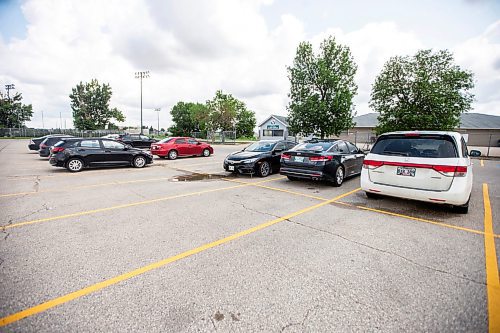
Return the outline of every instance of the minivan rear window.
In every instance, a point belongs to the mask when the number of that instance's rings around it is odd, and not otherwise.
[[[449,135],[422,135],[416,136],[394,135],[388,135],[380,137],[372,148],[371,153],[381,155],[416,157],[431,158],[454,158],[458,157],[456,146],[454,141]]]

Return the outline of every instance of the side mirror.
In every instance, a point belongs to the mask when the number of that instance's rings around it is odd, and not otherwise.
[[[481,156],[481,152],[477,150],[472,150],[469,152],[469,156],[473,157],[477,157]]]

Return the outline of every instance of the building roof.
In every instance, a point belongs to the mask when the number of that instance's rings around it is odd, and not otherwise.
[[[500,129],[500,116],[491,115],[476,113],[465,113],[461,115],[460,125],[459,129]],[[378,118],[378,113],[370,113],[354,117],[353,121],[356,123],[355,127],[376,127],[378,123],[377,116]]]
[[[272,118],[274,118],[280,122],[287,127],[289,126],[287,119],[287,117],[276,115],[271,115],[262,122],[257,126],[260,127],[265,123]]]

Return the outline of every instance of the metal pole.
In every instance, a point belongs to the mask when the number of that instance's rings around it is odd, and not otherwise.
[[[487,157],[489,157],[490,149],[491,145],[491,141],[492,135],[490,132],[489,139],[487,154]]]
[[[42,109],[42,128],[44,129],[45,128],[44,123],[44,114]]]
[[[140,115],[141,119],[140,126],[141,126],[140,131],[141,136],[143,133],[143,126],[142,111],[143,106],[142,105],[142,74],[141,72],[140,83],[140,105],[141,111]]]

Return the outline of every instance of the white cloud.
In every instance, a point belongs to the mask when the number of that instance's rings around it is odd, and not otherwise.
[[[113,0],[103,2],[96,0],[74,2],[50,0],[29,0],[21,6],[28,25],[25,39],[13,39],[7,42],[0,38],[0,82],[15,83],[18,91],[22,92],[26,103],[32,103],[36,112],[30,125],[41,126],[41,110],[44,110],[45,126],[56,126],[60,111],[68,121],[72,118],[68,94],[77,83],[95,78],[111,85],[114,93],[110,104],[123,110],[127,118],[126,124],[135,125],[139,124],[139,81],[134,78],[134,71],[151,70],[151,77],[143,81],[144,124],[156,125],[156,114],[152,109],[162,107],[161,126],[166,128],[169,109],[180,100],[204,102],[213,97],[217,89],[221,89],[241,99],[256,112],[259,122],[271,113],[286,114],[287,96],[289,85],[286,66],[291,66],[298,42],[308,39],[316,45],[330,34],[349,46],[359,67],[356,79],[359,86],[356,102],[358,114],[370,112],[367,105],[373,80],[390,56],[411,54],[426,45],[412,33],[391,22],[370,23],[355,31],[347,31],[334,27],[314,36],[308,36],[305,23],[292,15],[283,13],[271,29],[262,14],[263,7],[270,5],[270,1],[248,0],[181,1]],[[490,107],[500,100],[498,74],[500,63],[498,25],[491,27],[483,34],[455,48],[457,62],[477,73],[478,105],[488,102]]]

